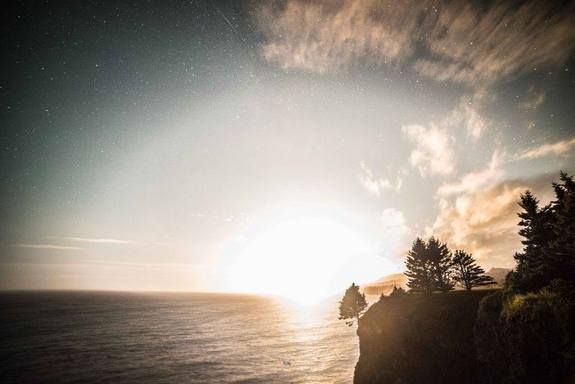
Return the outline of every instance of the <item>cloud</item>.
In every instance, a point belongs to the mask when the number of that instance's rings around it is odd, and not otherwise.
[[[454,249],[462,248],[470,252],[483,263],[487,263],[491,266],[512,266],[512,254],[521,248],[520,240],[517,234],[517,215],[518,209],[517,202],[521,193],[526,190],[526,185],[500,184],[488,189],[460,195],[453,201],[442,199],[440,203],[440,211],[431,229],[431,233],[445,241]]]
[[[406,225],[406,221],[403,214],[400,210],[393,208],[388,208],[383,210],[379,218],[384,228],[397,230],[401,233],[405,232],[407,229]]]
[[[415,49],[415,41],[413,35],[417,27],[417,20],[413,18],[407,8],[390,2],[380,7],[372,0],[362,0],[331,2],[327,1],[312,1],[287,0],[279,6],[271,2],[263,2],[257,12],[258,23],[265,37],[265,41],[261,48],[262,55],[268,61],[286,69],[299,69],[318,73],[333,72],[349,67],[359,60],[369,61],[380,65],[399,61],[411,55]],[[408,1],[404,3],[415,5],[417,1]]]
[[[264,38],[260,53],[266,60],[285,69],[295,69],[320,73],[341,71],[358,64],[399,65],[412,68],[419,74],[440,81],[449,81],[475,85],[492,83],[502,78],[564,63],[575,46],[575,24],[571,4],[560,8],[552,2],[526,1],[521,4],[499,0],[486,5],[459,0],[447,2],[431,0],[385,1],[367,0],[315,1],[288,0],[280,2],[262,2],[256,12],[256,19]]]
[[[54,244],[50,244],[42,243],[38,244],[16,243],[18,244],[13,244],[12,247],[17,248],[37,249],[40,250],[54,250],[73,251],[82,250],[82,248],[73,246],[65,246]]]
[[[503,180],[504,176],[504,170],[501,168],[502,164],[503,155],[496,151],[492,156],[490,163],[486,168],[480,171],[468,173],[463,176],[456,182],[445,183],[440,186],[437,191],[437,196],[442,197],[450,196],[458,194],[472,192],[495,184]]]
[[[381,226],[381,241],[378,247],[383,256],[390,258],[395,258],[402,253],[404,247],[407,245],[406,238],[410,233],[410,229],[407,225],[404,215],[400,210],[393,208],[388,208],[383,210],[379,217],[379,222]]]
[[[108,244],[137,244],[137,242],[129,240],[125,240],[110,238],[95,238],[73,237],[47,237],[47,238],[63,240],[64,241],[68,241],[85,243]]]
[[[518,104],[518,109],[525,111],[535,111],[544,103],[546,95],[544,91],[536,91],[532,85],[528,91],[525,96],[523,100]]]
[[[484,100],[483,94],[479,92],[471,96],[465,96],[460,99],[459,103],[447,117],[441,121],[440,125],[450,128],[456,128],[460,127],[464,128],[468,136],[476,140],[482,137],[489,125],[487,121],[483,118],[478,109]]]
[[[447,80],[471,84],[492,83],[502,78],[536,70],[542,67],[555,67],[564,63],[572,51],[575,39],[575,25],[572,11],[573,5],[568,5],[568,9],[558,9],[552,2],[526,1],[521,4],[502,0],[493,2],[490,7],[481,7],[466,1],[456,1],[441,5],[431,23],[426,42],[431,57],[417,59],[413,67],[423,75],[442,81]]]
[[[532,148],[526,150],[517,156],[517,159],[534,159],[551,155],[558,156],[565,156],[575,148],[575,138],[560,141],[553,143],[548,143]]]
[[[64,236],[47,236],[43,238],[49,240],[54,240],[60,242],[82,243],[89,244],[116,245],[123,245],[146,246],[169,246],[170,244],[166,242],[158,242],[150,241],[152,242],[130,240],[113,238],[84,237]]]
[[[360,163],[361,170],[358,176],[361,185],[371,194],[375,196],[379,197],[383,191],[388,190],[394,190],[395,192],[399,192],[402,186],[403,182],[402,173],[403,175],[404,171],[400,170],[395,182],[392,183],[389,179],[375,177],[372,170],[363,162]]]
[[[513,254],[522,247],[518,233],[518,219],[517,214],[520,209],[517,203],[521,194],[529,189],[544,203],[548,202],[552,197],[551,176],[542,176],[524,180],[500,180],[501,176],[495,167],[490,166],[485,171],[467,175],[462,178],[457,188],[446,189],[443,185],[438,192],[439,200],[439,212],[432,226],[427,229],[428,235],[434,235],[447,242],[452,249],[464,249],[474,254],[485,267],[510,267],[514,265]],[[492,181],[482,184],[477,182],[482,174]]]
[[[453,173],[455,169],[455,157],[454,148],[455,138],[448,133],[447,128],[438,126],[432,123],[427,127],[420,125],[410,125],[402,127],[402,131],[415,146],[410,155],[410,162],[413,167],[417,168],[422,176],[436,175],[448,175]]]

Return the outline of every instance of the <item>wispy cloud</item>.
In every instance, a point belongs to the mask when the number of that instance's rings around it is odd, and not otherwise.
[[[500,153],[496,151],[492,156],[491,161],[485,169],[475,172],[471,172],[464,175],[458,180],[454,182],[445,183],[440,186],[437,191],[437,196],[442,197],[450,196],[482,189],[486,187],[491,186],[502,181],[504,177],[504,172],[502,168],[503,158],[504,156]]]
[[[147,246],[167,246],[170,244],[166,242],[144,241],[140,241],[124,239],[111,238],[89,237],[61,236],[46,236],[45,239],[58,241],[59,242],[64,242],[79,243],[92,244],[115,245],[124,245]]]
[[[575,24],[571,4],[561,8],[551,2],[527,1],[520,5],[502,0],[492,2],[488,7],[467,1],[438,2],[433,0],[387,1],[366,0],[316,1],[287,0],[282,2],[263,2],[257,13],[257,20],[265,39],[260,51],[266,60],[285,69],[296,69],[321,73],[340,71],[360,63],[387,64],[409,66],[421,75],[441,81],[459,82],[475,86],[496,82],[501,78],[563,64],[575,46]]]
[[[535,71],[544,67],[553,67],[563,64],[573,50],[575,35],[575,27],[572,10],[574,5],[568,5],[569,9],[557,9],[553,2],[527,1],[519,5],[507,1],[502,0],[493,2],[488,8],[481,7],[468,1],[456,1],[442,4],[431,23],[426,44],[432,57],[418,59],[413,67],[420,73],[441,81],[455,81],[469,84],[492,83],[502,78],[522,73]]]
[[[387,208],[382,211],[379,217],[379,222],[381,229],[381,236],[382,240],[379,245],[380,252],[385,256],[391,258],[395,257],[403,251],[402,247],[406,245],[406,239],[410,233],[410,231],[405,218],[403,212],[395,208]]]
[[[481,138],[487,130],[489,123],[482,115],[479,110],[485,101],[485,95],[481,92],[476,92],[476,94],[463,96],[450,114],[439,123],[442,126],[452,129],[462,128],[465,129],[467,135],[475,140]]]
[[[455,157],[454,148],[455,138],[449,134],[448,130],[433,123],[431,123],[428,127],[420,125],[410,125],[402,127],[402,131],[415,146],[411,151],[409,160],[412,166],[418,169],[422,176],[437,175],[447,175],[452,174],[455,170]]]
[[[575,138],[560,141],[553,143],[549,143],[543,144],[539,146],[525,150],[517,156],[517,159],[534,159],[543,157],[551,155],[558,156],[564,156],[570,153],[575,147]]]
[[[96,238],[74,237],[49,237],[49,238],[62,240],[67,241],[87,243],[108,244],[137,244],[137,242],[130,240],[126,240],[110,238]]]
[[[82,248],[74,246],[67,246],[55,244],[41,243],[36,244],[26,243],[17,243],[10,246],[17,248],[37,249],[40,250],[48,250],[71,251],[75,251],[82,250]]]
[[[537,90],[532,86],[528,91],[523,98],[518,104],[518,109],[525,111],[535,111],[544,103],[546,96],[545,92],[541,90]]]
[[[358,178],[360,183],[364,188],[367,191],[371,194],[379,197],[384,191],[388,190],[392,190],[396,192],[400,192],[403,182],[402,174],[405,172],[401,169],[394,182],[386,178],[379,178],[375,177],[373,172],[363,161],[360,164],[361,169]]]
[[[381,7],[375,6],[377,3],[371,0],[359,0],[335,2],[325,1],[310,2],[293,0],[289,0],[279,6],[270,2],[263,3],[257,13],[258,23],[266,39],[262,47],[262,54],[265,59],[285,69],[298,69],[321,73],[332,72],[347,68],[359,60],[374,62],[378,64],[393,63],[411,55],[415,48],[413,36],[417,26],[417,20],[410,15],[403,6],[396,6],[392,1]],[[405,3],[416,4],[413,0]]]

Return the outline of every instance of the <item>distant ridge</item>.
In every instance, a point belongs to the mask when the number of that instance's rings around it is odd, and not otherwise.
[[[363,292],[367,295],[382,295],[380,294],[388,295],[392,291],[395,286],[400,287],[407,289],[407,277],[402,273],[395,273],[383,277],[375,281],[376,282],[366,284],[362,286]]]

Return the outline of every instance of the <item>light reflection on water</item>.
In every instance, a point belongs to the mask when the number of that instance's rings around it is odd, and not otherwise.
[[[0,342],[0,381],[67,382],[91,383],[109,380],[117,382],[270,383],[350,383],[358,356],[357,337],[353,328],[337,320],[337,299],[332,299],[313,306],[301,306],[281,299],[240,295],[194,294],[39,293],[35,294],[0,294],[3,310],[0,315],[2,338]]]

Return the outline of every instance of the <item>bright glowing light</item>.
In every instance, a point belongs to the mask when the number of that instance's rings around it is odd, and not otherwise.
[[[389,270],[389,264],[382,258],[374,255],[367,242],[345,225],[324,218],[302,217],[282,221],[264,231],[247,243],[234,264],[230,266],[228,280],[232,290],[237,291],[280,295],[300,304],[310,304],[342,291],[354,278],[356,282],[362,278],[374,278],[386,274]],[[376,266],[377,270],[369,269]],[[359,274],[360,269],[365,272]]]

